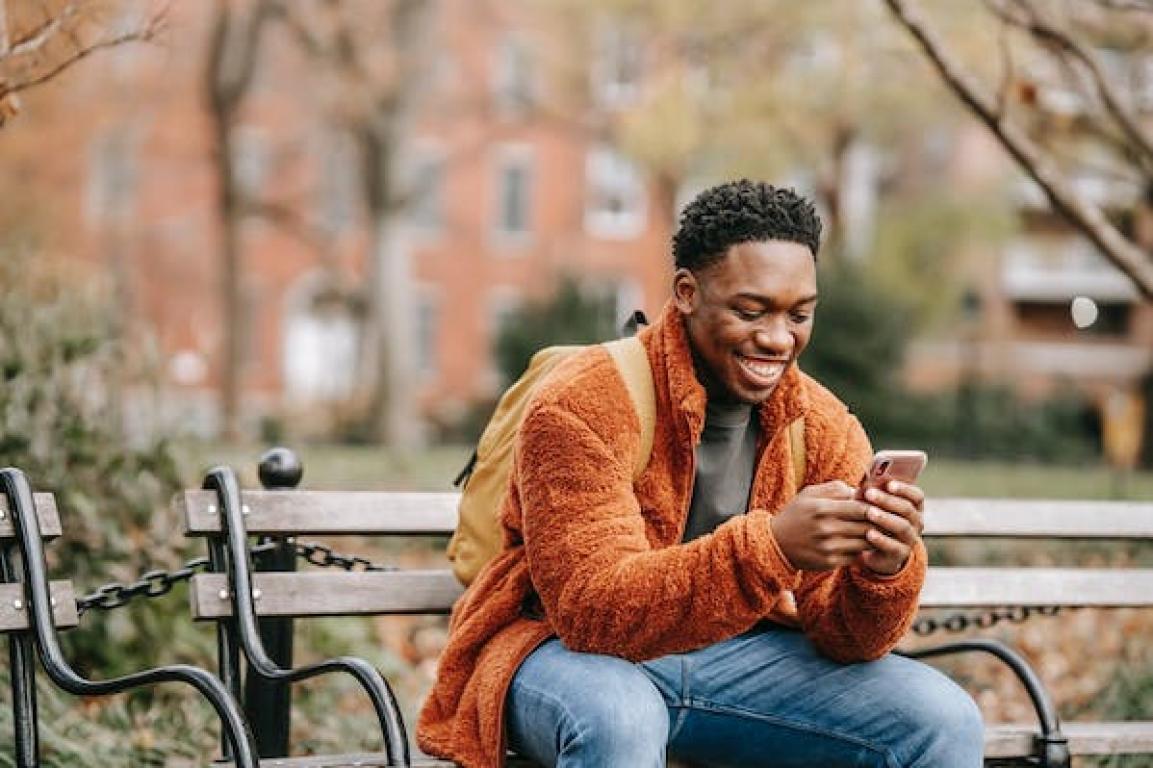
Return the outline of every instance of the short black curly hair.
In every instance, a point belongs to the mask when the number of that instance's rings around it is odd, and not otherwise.
[[[679,226],[672,239],[675,267],[697,271],[720,261],[731,246],[745,242],[772,240],[792,241],[807,246],[816,258],[822,230],[822,222],[813,204],[790,188],[776,187],[766,183],[742,179],[724,183],[705,190],[686,206],[680,217]]]

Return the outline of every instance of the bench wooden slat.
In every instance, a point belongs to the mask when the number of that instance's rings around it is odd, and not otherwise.
[[[361,753],[355,754],[277,758],[262,758],[260,762],[262,768],[373,768],[390,765],[382,753]],[[456,764],[449,761],[423,755],[412,755],[413,768],[456,768]],[[517,756],[510,756],[504,764],[510,768],[534,768],[535,764]],[[214,762],[212,766],[233,766],[233,762]]]
[[[1153,751],[1153,722],[1068,722],[1062,724],[1062,731],[1069,740],[1070,752],[1075,755],[1138,754]],[[1021,724],[988,724],[985,731],[985,756],[989,758],[1010,758],[1033,754],[1034,740],[1039,732],[1035,727]],[[340,768],[386,766],[387,762],[379,752],[334,756],[279,758],[266,758],[260,763],[271,768]],[[413,765],[422,768],[454,768],[454,763],[425,756],[414,756]],[[507,765],[527,768],[532,764],[522,759],[512,758]],[[232,763],[217,763],[213,765],[232,765]]]
[[[1153,606],[1153,569],[1029,568],[992,568],[930,567],[920,601],[922,607],[976,607],[1021,605],[1028,606],[1083,606],[1106,607]]]
[[[1153,538],[1153,503],[1142,502],[1045,500],[928,498],[925,505],[925,536],[973,537],[1076,538]]]
[[[1070,752],[1075,755],[1135,754],[1153,752],[1153,722],[1062,722],[1061,731],[1068,738]],[[1032,754],[1034,739],[1039,732],[1035,727],[1012,724],[986,725],[985,740],[985,756],[992,758],[1018,757]]]
[[[0,633],[27,629],[29,625],[28,613],[24,602],[23,585],[8,583],[0,585]],[[68,581],[51,581],[50,592],[55,601],[54,613],[56,627],[72,627],[80,623],[72,584]],[[17,601],[21,604],[21,608],[16,608]]]
[[[1121,607],[1153,605],[1153,569],[1003,568],[932,567],[929,571],[921,600],[922,607],[979,607],[1016,605]],[[255,605],[258,615],[287,616],[370,615],[388,613],[446,613],[463,590],[448,570],[345,573],[341,572],[261,573],[254,575],[254,585],[262,593]],[[193,577],[190,598],[195,619],[214,619],[231,615],[230,601],[219,596],[228,587],[224,574],[199,574]]]
[[[456,526],[459,493],[415,493],[304,491],[243,491],[242,502],[250,511],[245,517],[246,530],[252,534],[390,534],[399,535],[450,534]],[[210,491],[184,491],[175,497],[174,504],[182,516],[187,534],[202,535],[221,531],[216,494]]]
[[[59,517],[54,495],[50,493],[34,493],[33,502],[39,518],[42,536],[45,539],[55,538],[61,535],[61,529]],[[7,496],[0,495],[0,539],[12,538],[15,533]]]
[[[259,616],[315,616],[446,613],[464,590],[448,570],[414,570],[409,571],[355,572],[258,573],[254,575],[254,588],[260,591],[260,597],[253,603]],[[190,595],[193,617],[197,619],[214,619],[231,616],[231,601],[220,597],[228,588],[225,574],[212,573],[193,576]]]
[[[317,491],[243,491],[243,502],[251,509],[245,524],[252,534],[451,534],[457,523],[458,493],[409,493]],[[940,537],[1073,538],[1153,538],[1153,502],[931,498],[926,502],[925,535]],[[214,492],[196,490],[179,493],[174,502],[183,515],[188,533],[199,536],[221,530]]]

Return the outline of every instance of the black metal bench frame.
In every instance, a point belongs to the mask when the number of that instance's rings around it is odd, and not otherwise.
[[[36,655],[49,680],[64,691],[77,696],[104,696],[165,682],[181,682],[192,686],[209,701],[221,721],[223,738],[236,765],[252,768],[258,765],[252,733],[232,696],[219,679],[205,670],[185,664],[158,667],[107,680],[90,680],[83,677],[69,664],[60,647],[54,609],[55,603],[48,577],[40,522],[31,488],[24,474],[17,468],[0,469],[0,489],[7,502],[14,530],[14,537],[0,539],[0,578],[6,584],[19,583],[23,590],[22,605],[28,616],[28,629],[9,632],[8,640],[13,699],[15,757],[17,768],[34,768],[39,765],[40,749],[34,672]]]

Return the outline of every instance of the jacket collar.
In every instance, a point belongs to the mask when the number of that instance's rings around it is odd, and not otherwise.
[[[653,365],[654,381],[666,385],[672,410],[688,428],[695,444],[703,428],[707,396],[705,389],[696,376],[690,343],[683,318],[670,299],[649,332],[657,354],[649,357]],[[757,407],[762,436],[769,437],[805,413],[809,407],[809,400],[803,382],[804,376],[796,365],[792,364],[788,368],[770,398]]]

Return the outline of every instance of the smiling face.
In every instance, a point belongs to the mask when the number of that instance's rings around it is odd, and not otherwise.
[[[789,364],[795,361],[810,340],[817,299],[815,257],[808,247],[791,241],[769,240],[734,244],[719,261],[695,272],[681,268],[674,275],[674,301],[685,322],[699,377],[711,399],[754,404],[765,401],[774,391]]]

